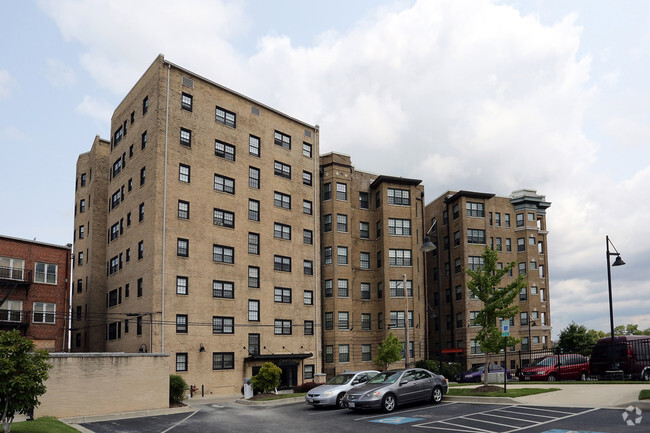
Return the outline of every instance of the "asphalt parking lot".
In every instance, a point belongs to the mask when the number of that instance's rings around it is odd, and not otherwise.
[[[406,433],[416,432],[501,433],[521,432],[526,433],[559,433],[570,432],[627,433],[649,431],[650,413],[645,418],[635,412],[627,412],[623,409],[603,409],[496,404],[475,404],[452,402],[443,400],[439,405],[422,404],[399,407],[395,412],[388,414],[380,412],[357,412],[349,410],[325,409],[316,409],[301,403],[273,407],[245,406],[231,402],[196,406],[195,411],[170,415],[99,422],[81,424],[84,428],[96,433],[110,432],[115,433],[171,433],[240,432],[244,433],[265,432],[302,432],[329,433],[334,432],[376,433],[400,431]],[[630,426],[627,421],[638,422]]]

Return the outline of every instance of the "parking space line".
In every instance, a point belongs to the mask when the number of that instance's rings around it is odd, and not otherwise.
[[[479,432],[492,433],[490,430],[487,430],[473,427],[460,424],[457,424],[445,421],[440,421],[437,423],[459,427],[461,429],[451,429],[447,427],[444,428],[444,431],[452,431],[471,433]],[[417,428],[423,425],[415,425]],[[432,428],[437,429],[439,427],[434,427]],[[426,428],[431,428],[427,426]]]
[[[403,410],[398,410],[390,413],[390,417],[395,415],[417,411],[421,411],[424,407],[419,407],[411,409]],[[355,421],[361,421],[375,418],[388,416],[389,414],[385,413],[377,415],[367,416],[353,419]],[[442,407],[457,404],[457,402],[447,402],[445,403],[440,403],[434,407]]]
[[[522,411],[515,411],[517,410],[510,412],[510,414],[524,415],[529,416],[540,418],[554,419],[556,418],[555,416],[547,415],[541,415],[539,414]],[[533,409],[535,408],[530,408]]]
[[[566,419],[579,415],[580,415],[595,411],[601,409],[599,408],[593,408],[576,413],[572,413],[568,415],[550,420],[543,422],[541,422],[533,426],[534,427]],[[519,431],[530,427],[521,427],[519,428],[513,429],[506,432],[501,432],[504,433],[511,433]]]
[[[194,415],[200,411],[198,410],[195,411],[180,421],[173,425],[167,429],[161,432],[162,433],[166,433],[175,428],[186,421],[187,420]]]
[[[518,407],[532,409],[539,411],[542,411],[555,413],[572,414],[575,412],[569,412],[557,409],[550,409],[538,407],[530,406],[520,406]]]
[[[478,414],[481,415],[492,417],[503,418],[511,420],[514,418],[511,416],[506,416],[498,415],[491,413],[487,413],[483,414]],[[534,423],[534,421],[522,420],[517,419],[518,421],[525,422]]]

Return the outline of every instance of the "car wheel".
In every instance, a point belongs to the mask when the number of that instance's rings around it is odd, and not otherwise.
[[[388,394],[383,398],[382,403],[382,408],[384,412],[391,412],[395,409],[396,405],[396,401],[395,396],[391,394]]]
[[[431,397],[431,401],[433,404],[437,404],[441,402],[443,395],[442,388],[438,386],[437,386],[433,389]]]
[[[344,394],[345,393],[341,393],[337,396],[336,403],[336,407],[340,409],[343,408],[347,407],[347,406],[343,400]]]
[[[587,381],[587,373],[588,372],[584,371],[582,373],[581,371],[580,377],[580,381]]]
[[[550,382],[552,382],[556,381],[556,377],[555,374],[549,374],[548,379],[546,379]]]

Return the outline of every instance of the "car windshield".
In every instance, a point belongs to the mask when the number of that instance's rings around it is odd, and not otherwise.
[[[401,371],[389,371],[378,374],[371,379],[366,383],[371,384],[380,384],[385,383],[390,384],[396,382],[402,373]]]
[[[332,377],[329,381],[326,382],[327,385],[343,385],[348,383],[354,376],[353,374],[343,374]]]
[[[532,364],[533,367],[544,366],[549,367],[547,366],[552,366],[556,363],[556,358],[554,357],[546,357],[539,360]]]
[[[482,372],[484,371],[484,367],[486,366],[482,365],[477,367],[476,367],[471,370],[473,372]]]

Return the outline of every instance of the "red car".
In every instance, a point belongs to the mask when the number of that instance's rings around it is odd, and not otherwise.
[[[524,381],[541,380],[545,381],[568,380],[587,380],[589,373],[589,361],[585,356],[578,354],[564,354],[560,355],[552,355],[539,359],[530,366],[523,369],[519,376],[519,381]]]

